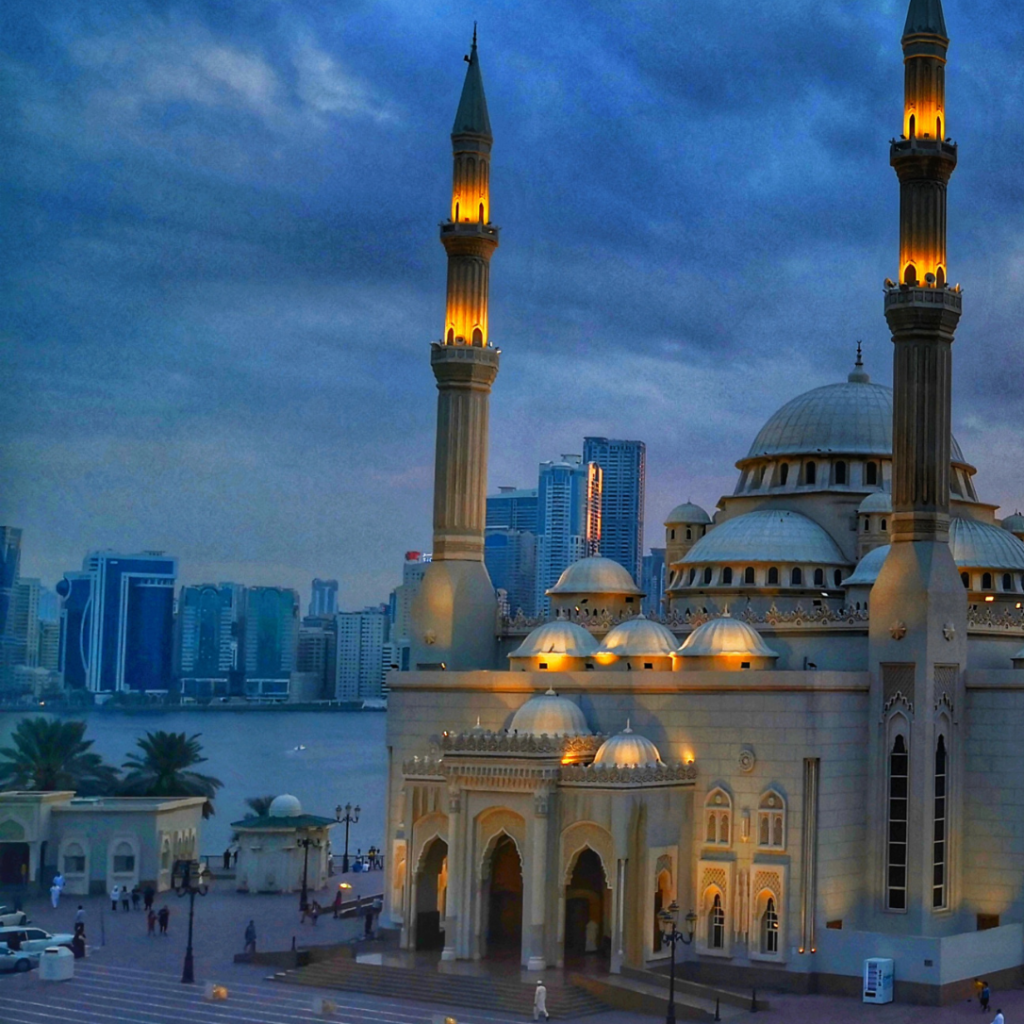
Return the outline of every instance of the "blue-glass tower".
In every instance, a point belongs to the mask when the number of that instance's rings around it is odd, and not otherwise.
[[[636,583],[640,583],[642,571],[646,455],[646,443],[639,441],[610,439],[601,437],[585,437],[584,442],[583,461],[597,463],[602,471],[600,555],[613,559],[628,570]]]

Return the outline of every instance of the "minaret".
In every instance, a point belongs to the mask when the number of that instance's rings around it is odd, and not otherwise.
[[[957,159],[956,145],[946,140],[944,73],[948,41],[940,0],[911,0],[902,42],[905,68],[905,98],[902,137],[891,142],[890,161],[900,182],[900,244],[898,284],[886,280],[884,307],[894,346],[893,509],[890,552],[870,596],[871,737],[873,783],[869,800],[872,859],[869,887],[877,927],[930,935],[944,932],[959,898],[957,850],[951,839],[960,829],[963,770],[958,724],[963,711],[968,601],[949,547],[952,343],[962,306],[959,286],[949,289],[946,244],[946,193]]]
[[[498,228],[490,223],[489,170],[492,136],[478,57],[475,26],[467,71],[452,133],[454,169],[450,219],[441,225],[440,237],[448,258],[446,317],[442,339],[431,345],[431,365],[437,382],[438,396],[433,523],[433,561],[426,572],[413,608],[412,658],[414,666],[453,669],[492,668],[495,655],[496,596],[483,561],[488,449],[489,395],[499,367],[499,350],[490,344],[488,317],[489,263],[498,242]]]

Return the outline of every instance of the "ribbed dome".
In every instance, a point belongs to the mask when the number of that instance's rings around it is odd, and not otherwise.
[[[857,379],[816,388],[793,399],[776,412],[761,429],[751,446],[747,457],[832,453],[855,455],[891,456],[893,450],[892,435],[893,405],[892,388]],[[951,438],[951,462],[965,462],[955,438]],[[867,375],[855,374],[858,379]]]
[[[625,767],[658,766],[662,763],[656,746],[648,739],[632,731],[628,719],[625,729],[604,742],[598,750],[593,761],[593,766],[616,767]]]
[[[549,689],[545,694],[532,697],[515,712],[509,727],[510,732],[526,735],[570,736],[591,734],[582,710],[570,699],[558,696],[554,690]]]
[[[1002,520],[1001,525],[1002,529],[1015,533],[1024,532],[1024,516],[1019,512],[1015,512]]]
[[[777,562],[835,564],[848,564],[847,560],[827,532],[807,517],[792,511],[757,510],[723,522],[698,541],[680,561],[685,564],[760,562]]]
[[[548,595],[561,594],[617,594],[637,595],[642,593],[626,569],[614,560],[598,556],[582,558],[568,567],[561,575],[555,586],[546,592]]]
[[[557,619],[539,626],[530,632],[519,647],[509,655],[509,658],[525,658],[548,654],[566,655],[570,657],[586,657],[594,654],[598,648],[597,642],[591,634],[580,625],[565,619]]]
[[[646,619],[642,614],[621,623],[610,630],[598,651],[614,654],[621,657],[666,656],[673,654],[679,645],[673,633],[665,625]]]
[[[749,655],[763,657],[776,657],[777,653],[766,645],[758,631],[749,624],[726,615],[709,621],[694,630],[686,639],[677,652],[680,657],[710,657],[724,655]]]
[[[886,491],[879,491],[867,495],[858,507],[858,513],[892,513],[892,508],[891,493]]]
[[[669,513],[664,522],[665,526],[693,524],[700,525],[710,524],[712,520],[708,513],[701,507],[691,502],[686,502],[677,506]]]
[[[853,573],[841,582],[842,587],[857,586],[869,586],[874,584],[881,570],[882,565],[890,550],[890,545],[885,545],[876,548],[867,553],[858,563]]]
[[[1024,543],[1008,531],[994,525],[957,517],[951,520],[950,541],[954,559],[959,567],[991,569],[1024,570]]]
[[[267,813],[269,817],[297,817],[302,815],[302,807],[300,802],[295,796],[288,794],[283,794],[274,798],[270,805]]]

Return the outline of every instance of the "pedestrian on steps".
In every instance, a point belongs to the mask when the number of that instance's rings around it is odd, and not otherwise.
[[[546,1006],[547,989],[542,980],[538,980],[535,991],[533,1013],[533,1020],[538,1021],[542,1014],[545,1021],[550,1019]]]

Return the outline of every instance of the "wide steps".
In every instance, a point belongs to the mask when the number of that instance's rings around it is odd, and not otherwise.
[[[347,957],[341,957],[274,974],[273,980],[289,984],[356,992],[390,998],[407,998],[467,1009],[495,1010],[518,1015],[532,1016],[534,986],[516,980],[428,971],[409,968],[361,964]],[[609,1007],[593,995],[573,985],[561,987],[548,986],[547,1006],[552,1019],[576,1018],[606,1011]]]

